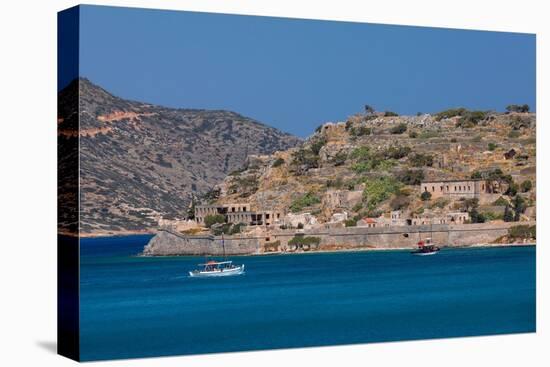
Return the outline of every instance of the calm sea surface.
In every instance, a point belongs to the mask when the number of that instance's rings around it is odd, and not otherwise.
[[[236,264],[246,264],[246,274],[233,277],[204,279],[188,278],[187,274],[205,259],[194,257],[142,258],[136,257],[151,236],[131,236],[114,238],[87,239],[81,240],[81,358],[89,360],[266,349],[480,335],[531,332],[535,331],[535,247],[443,250],[435,256],[419,257],[403,251],[231,257]]]

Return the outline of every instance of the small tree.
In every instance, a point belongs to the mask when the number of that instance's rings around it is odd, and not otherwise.
[[[374,107],[367,104],[364,107],[365,113],[370,115],[371,113],[372,115],[375,111]]]
[[[514,215],[509,205],[506,205],[504,212],[503,219],[506,222],[512,222],[514,219]]]
[[[517,193],[519,189],[519,185],[513,182],[509,185],[507,192],[505,193],[510,196],[515,196]]]
[[[529,192],[532,188],[532,182],[529,180],[525,180],[527,181],[523,181],[520,186],[522,192]]]
[[[526,113],[524,112],[529,112],[530,108],[529,105],[525,104],[521,105],[513,104],[506,106],[506,110],[509,112],[521,112]]]
[[[194,196],[191,200],[190,204],[187,211],[187,219],[195,219],[195,212],[196,202]]]
[[[491,142],[489,143],[488,144],[488,150],[490,151],[494,151],[497,147],[497,145],[495,143]]]
[[[519,195],[516,195],[513,200],[512,202],[514,206],[514,221],[519,221],[521,216],[524,212],[526,208],[525,200]]]
[[[422,201],[429,201],[431,199],[432,195],[430,192],[426,191],[424,191],[420,196],[420,197]]]

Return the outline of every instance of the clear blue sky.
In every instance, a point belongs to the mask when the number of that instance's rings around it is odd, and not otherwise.
[[[81,11],[80,36],[80,74],[121,97],[173,107],[232,110],[299,136],[306,136],[323,122],[345,120],[347,116],[362,111],[364,104],[371,104],[379,111],[390,110],[403,114],[434,112],[451,107],[463,106],[471,109],[502,110],[510,103],[528,104],[535,110],[535,35],[321,21],[91,6],[82,6]]]

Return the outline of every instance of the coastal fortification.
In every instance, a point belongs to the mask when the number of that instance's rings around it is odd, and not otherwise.
[[[221,236],[201,235],[185,235],[165,230],[160,230],[145,247],[142,255],[147,256],[219,255],[223,255],[224,246],[227,255],[256,255],[277,252],[289,253],[307,251],[323,251],[414,248],[419,239],[431,237],[436,245],[448,247],[459,247],[481,245],[489,245],[508,234],[510,228],[518,223],[505,223],[451,225],[445,224],[433,225],[382,227],[377,228],[359,227],[352,227],[336,228],[325,230],[281,230],[272,232],[269,237],[261,236],[224,236],[223,241]],[[289,242],[297,236],[315,237],[320,239],[319,243],[306,249],[298,249]],[[521,225],[535,226],[536,222],[525,222]]]

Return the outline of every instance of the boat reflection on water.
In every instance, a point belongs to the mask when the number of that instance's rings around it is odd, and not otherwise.
[[[226,276],[239,275],[244,273],[245,268],[244,264],[240,265],[235,265],[230,261],[224,261],[220,262],[214,261],[209,261],[203,264],[198,264],[203,268],[195,270],[189,272],[190,277],[215,277]]]

